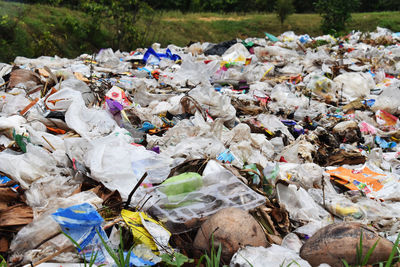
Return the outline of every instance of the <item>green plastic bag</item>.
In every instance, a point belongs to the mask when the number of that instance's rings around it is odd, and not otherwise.
[[[30,138],[23,135],[16,134],[15,130],[13,130],[13,137],[16,143],[25,154],[26,152],[26,146],[29,142],[30,144]]]
[[[267,36],[270,41],[275,42],[279,41],[279,39],[273,35],[266,32],[265,31],[266,38]]]

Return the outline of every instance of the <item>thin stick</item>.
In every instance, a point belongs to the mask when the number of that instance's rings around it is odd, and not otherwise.
[[[67,251],[72,248],[74,248],[74,246],[72,245],[68,245],[70,246],[67,246],[54,253],[53,254],[46,257],[39,261],[32,264],[32,266],[37,266],[48,261],[62,253]]]
[[[325,193],[325,180],[323,175],[322,177],[321,181],[322,179],[322,184],[323,198],[323,204],[324,208],[326,208]]]
[[[7,84],[9,81],[6,82],[0,85],[0,87],[1,87]]]
[[[138,182],[130,193],[124,207],[125,209],[129,207],[131,200],[132,197],[135,192],[139,187],[144,180],[147,176],[147,171]]]
[[[42,137],[48,144],[53,150],[57,150],[56,149],[43,135]]]

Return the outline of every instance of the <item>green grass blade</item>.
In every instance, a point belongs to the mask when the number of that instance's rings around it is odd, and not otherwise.
[[[129,250],[128,249],[127,255],[125,259],[125,265],[126,263],[128,267],[130,263],[130,256],[134,247],[133,245]]]
[[[217,253],[215,263],[215,267],[218,267],[220,264],[221,252],[222,254],[222,247],[220,243]]]
[[[244,257],[239,253],[238,255],[242,257],[250,266],[250,267],[254,267],[249,260]]]
[[[206,266],[208,267],[212,267],[212,261],[208,255],[207,254],[205,255],[206,263],[207,263]]]
[[[212,245],[211,250],[211,259],[214,259],[214,253],[215,255],[214,248],[214,237],[212,233],[211,240]]]
[[[86,259],[85,253],[83,253],[83,250],[79,243],[78,243],[67,233],[63,231],[62,230],[62,234],[64,234],[74,245],[78,250],[78,252],[81,251],[82,253],[83,260],[84,262],[84,266],[86,267],[87,262]]]
[[[123,253],[124,251],[123,241],[122,234],[122,229],[120,228],[119,232],[120,242],[119,246],[118,251],[119,256],[120,264],[121,267],[125,267],[125,261]]]
[[[297,261],[294,260],[290,263],[292,264],[293,263],[297,265],[298,267],[302,267],[301,266]]]
[[[199,259],[197,265],[197,267],[201,267],[200,266],[202,262],[205,258],[205,254],[203,254]]]
[[[361,229],[361,231],[359,244],[356,248],[356,265],[360,265],[362,261],[363,249],[363,233]]]
[[[62,231],[62,235],[63,233],[75,246],[76,247],[80,250],[82,250],[81,246],[68,234],[66,232]]]
[[[369,259],[376,247],[379,241],[379,238],[374,244],[367,252],[367,253],[363,259],[362,264],[362,266],[366,265]]]
[[[8,266],[6,260],[4,259],[5,258],[0,255],[0,261],[1,259],[0,266],[1,267],[7,267]]]
[[[400,241],[400,234],[399,234],[395,242],[390,255],[388,260],[385,265],[385,267],[390,267],[392,264],[393,259],[397,251],[398,246]]]
[[[119,262],[119,266],[124,267],[125,267],[125,261],[123,253],[123,249],[122,251],[121,246],[118,250]]]
[[[89,263],[89,267],[92,267],[95,263],[96,257],[97,259],[98,252],[97,250],[95,254],[92,253],[95,251],[92,251],[91,257]]]
[[[350,266],[347,262],[346,260],[342,259],[342,262],[345,267],[350,267]]]
[[[101,235],[97,229],[96,230],[96,231],[103,245],[109,254],[113,259],[118,266],[120,266],[120,263],[118,257],[115,252],[111,249]]]

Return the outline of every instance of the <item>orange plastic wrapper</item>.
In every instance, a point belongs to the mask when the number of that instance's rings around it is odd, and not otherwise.
[[[361,190],[367,194],[373,191],[375,192],[381,190],[383,186],[382,182],[388,178],[385,174],[382,174],[374,172],[367,167],[361,170],[353,170],[342,167],[333,170],[325,171],[331,175],[331,179],[337,183],[342,185],[351,190]]]

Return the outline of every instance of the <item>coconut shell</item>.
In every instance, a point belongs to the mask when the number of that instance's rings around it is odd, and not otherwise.
[[[198,253],[203,253],[208,250],[209,254],[212,244],[212,240],[211,236],[213,235],[214,241],[214,248],[218,249],[218,247],[221,243],[222,249],[222,258],[225,262],[229,262],[231,258],[239,248],[247,245],[256,247],[261,246],[266,247],[270,245],[267,241],[266,237],[261,227],[255,219],[246,211],[236,208],[226,208],[213,215],[203,223],[201,227],[198,231],[194,243],[194,247]]]
[[[318,266],[323,263],[327,263],[332,267],[343,267],[342,259],[347,261],[349,265],[356,265],[357,245],[359,247],[361,232],[363,236],[362,242],[363,246],[363,258],[371,247],[378,241],[377,245],[368,261],[369,264],[387,260],[391,252],[393,245],[390,241],[381,237],[372,229],[360,223],[348,222],[343,223],[336,223],[326,226],[315,233],[302,247],[300,251],[300,256],[309,262],[313,267]]]

